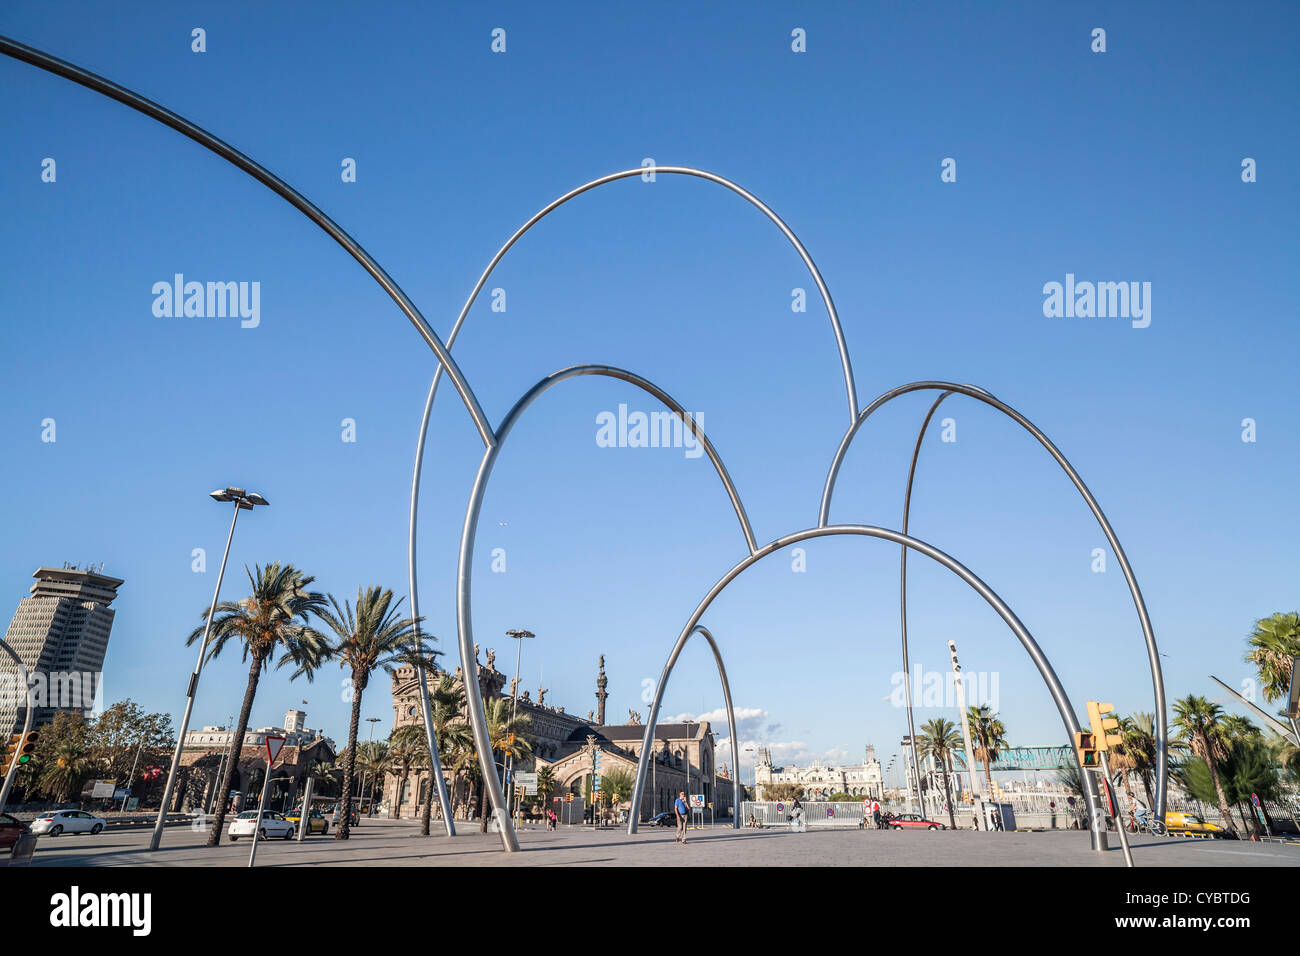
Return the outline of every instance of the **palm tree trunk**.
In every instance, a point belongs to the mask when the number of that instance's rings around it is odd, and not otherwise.
[[[252,707],[259,681],[262,664],[262,658],[255,656],[250,667],[246,689],[238,719],[232,738],[218,794],[213,822],[205,846],[219,846],[226,812],[226,806],[233,776],[236,771],[249,721]]]
[[[351,836],[349,827],[352,801],[351,797],[353,778],[355,772],[357,743],[359,728],[359,717],[362,699],[362,689],[354,672],[352,684],[353,695],[348,743],[343,776],[343,785],[340,803],[341,812],[335,835],[335,840],[347,840]]]
[[[430,767],[428,785],[426,788],[421,815],[421,836],[430,836],[431,815],[433,798],[433,792],[435,784],[433,777],[432,767]]]
[[[1204,735],[1200,735],[1206,763],[1210,771],[1215,789],[1220,811],[1227,829],[1232,833],[1234,837],[1240,837],[1232,820],[1228,802],[1220,780],[1216,763],[1212,756],[1208,741]]]

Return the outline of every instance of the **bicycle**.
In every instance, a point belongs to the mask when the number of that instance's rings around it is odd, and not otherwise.
[[[1132,812],[1132,817],[1136,822],[1139,832],[1148,832],[1157,836],[1168,836],[1167,827],[1148,810],[1139,812]]]

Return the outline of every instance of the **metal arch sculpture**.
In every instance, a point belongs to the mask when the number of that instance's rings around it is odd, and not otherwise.
[[[507,414],[496,431],[494,443],[485,450],[467,506],[460,547],[457,576],[457,626],[464,674],[469,675],[475,661],[471,604],[472,557],[478,521],[487,486],[504,442],[524,412],[547,390],[568,379],[591,375],[614,378],[633,384],[662,401],[682,419],[684,427],[689,427],[714,466],[735,510],[751,556],[756,553],[756,546],[749,520],[725,466],[701,427],[691,419],[684,407],[658,386],[628,371],[605,365],[583,365],[562,370],[542,379],[520,398]],[[493,758],[480,686],[474,679],[464,681],[467,712],[473,732],[485,789],[507,852],[518,851],[518,844],[512,822],[504,810],[505,803]]]
[[[603,176],[575,188],[547,204],[519,227],[498,250],[489,262],[464,303],[446,339],[447,350],[453,347],[471,309],[494,270],[510,249],[531,229],[547,216],[571,200],[587,192],[616,181],[642,175],[660,173],[694,177],[723,186],[743,198],[765,215],[792,244],[814,280],[830,319],[837,344],[844,376],[851,424],[857,417],[858,403],[855,380],[841,322],[828,287],[811,255],[789,226],[765,203],[736,183],[716,174],[692,167],[676,166],[655,166],[625,170]],[[423,410],[414,459],[408,521],[408,585],[413,617],[419,618],[418,557],[418,510],[423,461],[431,415],[444,367],[440,363],[432,377]],[[431,724],[427,684],[421,672],[420,693],[426,724]],[[755,545],[751,534],[746,535],[751,551]]]
[[[682,632],[685,636],[695,627],[718,595],[746,569],[781,549],[805,540],[837,535],[857,535],[888,540],[924,554],[954,573],[979,594],[999,615],[1018,638],[1046,683],[1066,729],[1067,739],[1073,741],[1073,735],[1080,730],[1076,713],[1059,679],[1029,631],[999,596],[977,576],[954,558],[925,542],[893,530],[863,525],[818,525],[774,540],[740,561],[717,582],[698,605]],[[648,763],[648,749],[643,745],[631,802],[633,809],[640,806]],[[652,739],[665,687],[665,680],[661,678],[651,707],[645,740]],[[1083,786],[1090,821],[1099,820],[1095,794],[1090,786]],[[637,833],[639,812],[629,816],[628,834]],[[685,640],[679,636],[679,645]]]
[[[498,439],[467,380],[449,353],[450,338],[445,346],[407,295],[366,250],[322,211],[279,177],[204,129],[156,103],[101,76],[1,35],[0,52],[76,83],[126,105],[197,142],[271,189],[312,221],[356,259],[395,302],[433,352],[439,363],[428,396],[418,445],[412,495],[410,572],[414,613],[416,600],[414,550],[416,500],[425,433],[437,383],[443,370],[447,371],[486,448],[474,494],[481,502],[483,469],[495,459]],[[915,383],[890,392],[859,414],[852,369],[838,316],[820,273],[792,231],[771,210],[742,188],[716,175],[688,167],[647,167],[615,173],[580,187],[551,204],[526,223],[498,253],[484,273],[456,323],[455,334],[490,272],[515,240],[549,212],[580,193],[617,179],[659,171],[699,177],[723,185],[745,198],[767,215],[795,246],[814,277],[831,317],[845,375],[852,423],[836,454],[824,493],[819,527],[798,535],[813,536],[826,533],[866,533],[895,540],[907,548],[916,540],[880,529],[835,532],[825,524],[830,496],[840,464],[856,431],[875,408],[899,394],[923,388],[943,388],[975,397],[1005,412],[1033,433],[1065,469],[1098,519],[1122,565],[1141,618],[1151,660],[1157,700],[1157,718],[1162,755],[1166,722],[1162,678],[1149,619],[1127,559],[1102,512],[1081,480],[1046,437],[1013,410],[972,387],[935,383]],[[431,722],[426,675],[418,668],[426,731],[433,772],[449,835],[454,835]],[[755,541],[734,489],[719,460],[711,453],[740,517],[750,551],[749,562],[756,560]],[[1162,761],[1158,775],[1159,813],[1163,810],[1168,764]],[[461,641],[462,664],[467,667],[472,655],[462,626]],[[480,700],[477,714],[470,710],[477,736],[485,728]],[[512,829],[502,829],[509,850],[517,848]],[[495,805],[500,807],[499,783],[490,772],[486,776],[495,785]],[[601,374],[589,368],[572,374]],[[467,572],[461,576],[462,594],[467,583]],[[462,571],[466,539],[462,534]],[[703,434],[691,422],[693,431],[703,440]],[[629,382],[637,378],[630,373],[622,373]],[[477,698],[477,683],[468,682]],[[1096,795],[1087,793],[1091,807]],[[836,526],[862,529],[866,526]]]
[[[190,138],[262,183],[301,212],[353,256],[395,302],[433,351],[439,362],[439,372],[446,368],[484,443],[490,446],[493,440],[491,427],[475,395],[445,346],[407,295],[370,254],[351,236],[314,204],[279,177],[213,134],[159,104],[97,74],[4,36],[0,36],[0,52],[74,82],[123,104]],[[418,668],[426,736],[426,745],[431,755],[432,769],[446,830],[449,836],[455,836],[454,824],[432,727],[426,675],[422,668]],[[412,593],[413,618],[419,616]]]
[[[819,527],[826,527],[829,520],[829,509],[837,476],[845,455],[860,427],[876,410],[899,396],[915,391],[938,390],[944,392],[939,401],[954,393],[974,398],[1003,413],[1031,434],[1045,448],[1074,484],[1102,529],[1120,564],[1140,621],[1148,653],[1156,704],[1157,776],[1156,813],[1163,819],[1167,795],[1168,768],[1166,703],[1159,654],[1148,612],[1134,573],[1121,544],[1100,506],[1077,472],[1052,441],[1027,418],[983,389],[974,386],[924,380],[901,386],[882,394],[863,410],[843,438],[830,467],[823,494],[819,516]],[[912,476],[909,472],[908,497],[909,502]],[[914,452],[912,467],[914,471],[917,456]],[[908,669],[905,649],[904,672]],[[930,412],[939,405],[936,401]]]
[[[716,662],[723,691],[731,743],[733,774],[733,829],[741,829],[739,813],[741,803],[738,732],[730,687],[720,649],[713,635],[707,627],[699,623],[682,633],[676,642],[658,682],[658,687],[665,687],[679,656],[691,636],[696,633],[701,634],[709,644]],[[648,753],[653,747],[655,713],[652,711],[652,722],[647,724],[642,744],[642,754]],[[648,765],[648,760],[639,761],[637,781],[642,783],[641,774],[644,767]],[[634,800],[629,820],[640,815],[638,803]],[[656,704],[660,696],[656,693]]]

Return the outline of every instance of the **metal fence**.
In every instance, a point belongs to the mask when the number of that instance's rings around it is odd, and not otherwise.
[[[810,801],[800,803],[807,827],[861,827],[864,816],[863,802],[842,802]],[[752,815],[760,827],[789,827],[792,803],[787,801],[770,801],[760,802],[744,801],[742,805],[740,820],[742,827],[747,826]]]

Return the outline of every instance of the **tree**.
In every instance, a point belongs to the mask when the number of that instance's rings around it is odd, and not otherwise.
[[[313,781],[313,789],[317,795],[328,796],[333,795],[339,788],[338,776],[339,772],[334,763],[323,760],[316,760],[311,765],[309,773]]]
[[[804,790],[802,784],[792,783],[774,783],[772,784],[764,784],[762,788],[766,800],[782,802],[801,798]]]
[[[430,689],[430,710],[435,741],[439,754],[439,759],[444,767],[455,767],[456,755],[466,748],[473,754],[469,727],[460,719],[464,698],[463,686],[446,673],[442,673],[436,685]],[[430,777],[421,812],[421,835],[429,836],[433,802],[436,785],[430,764]],[[452,805],[442,808],[442,813],[454,816],[460,777],[460,772],[455,770],[449,799]]]
[[[624,768],[616,767],[601,773],[601,792],[610,803],[612,807],[617,807],[626,801],[630,800],[635,782],[633,773]]]
[[[955,815],[950,786],[951,756],[954,751],[963,745],[962,739],[952,722],[942,718],[936,718],[923,725],[919,749],[920,753],[933,758],[943,779],[945,798],[951,829],[956,829]]]
[[[42,728],[32,763],[35,767],[35,789],[57,803],[67,802],[70,795],[80,794],[82,785],[94,770],[89,751],[89,727],[81,711],[60,711],[54,713],[51,723]]]
[[[512,714],[512,699],[504,697],[485,700],[485,714],[489,741],[494,763],[499,755],[503,759],[512,757],[515,762],[532,754],[531,745],[525,736],[525,730],[531,726],[531,720],[525,714]],[[486,832],[487,825],[486,788],[480,786],[480,832]]]
[[[1120,732],[1123,739],[1122,749],[1125,755],[1126,765],[1139,775],[1145,791],[1148,807],[1154,807],[1155,803],[1151,783],[1151,776],[1158,763],[1158,756],[1153,713],[1138,712],[1128,717],[1120,719]]]
[[[1192,756],[1198,757],[1205,762],[1211,776],[1218,805],[1226,827],[1235,838],[1238,834],[1232,820],[1228,802],[1218,770],[1218,763],[1228,757],[1228,746],[1221,722],[1223,715],[1222,709],[1205,698],[1190,695],[1174,702],[1175,724],[1179,729],[1178,736],[1185,741]]]
[[[974,758],[983,762],[986,781],[985,793],[992,795],[991,763],[996,762],[1007,747],[1005,727],[996,713],[988,705],[969,706],[968,715],[974,749]]]
[[[1300,612],[1274,613],[1270,617],[1257,620],[1248,639],[1249,649],[1245,659],[1257,666],[1260,688],[1266,700],[1271,701],[1288,694],[1293,657],[1300,655]]]
[[[165,765],[176,744],[170,715],[162,713],[148,714],[130,698],[111,705],[89,724],[87,738],[90,759],[96,764],[96,772],[125,785],[134,767],[137,775],[132,782],[139,782],[150,764]]]
[[[394,730],[389,739],[389,753],[391,766],[397,769],[398,779],[393,810],[393,819],[400,819],[404,797],[411,770],[427,760],[427,746],[423,727],[417,724],[408,724]]]
[[[356,770],[357,742],[362,698],[373,672],[381,668],[391,673],[395,665],[413,652],[427,656],[430,652],[415,631],[415,619],[399,617],[400,598],[394,604],[392,591],[373,586],[364,590],[358,587],[356,607],[345,601],[341,607],[331,594],[328,599],[331,610],[323,605],[315,612],[333,634],[326,644],[325,655],[351,670],[351,713],[347,751],[344,767],[340,820],[335,833],[335,840],[347,840],[350,835],[349,819],[352,805],[352,778]]]
[[[326,650],[322,635],[308,625],[308,616],[323,607],[324,595],[306,590],[315,578],[303,574],[292,566],[276,562],[250,571],[245,567],[252,593],[238,602],[221,602],[216,606],[211,628],[208,658],[213,660],[232,642],[242,647],[243,660],[251,660],[246,688],[218,792],[224,797],[217,801],[214,819],[206,842],[207,846],[219,846],[226,810],[225,794],[229,793],[241,753],[251,711],[262,671],[279,651],[277,669],[291,663],[296,665],[290,679],[305,675],[310,681]],[[187,645],[201,640],[205,627],[201,624],[188,636]]]
[[[549,766],[542,766],[537,769],[537,793],[543,804],[544,810],[555,790],[555,782],[553,768]]]

